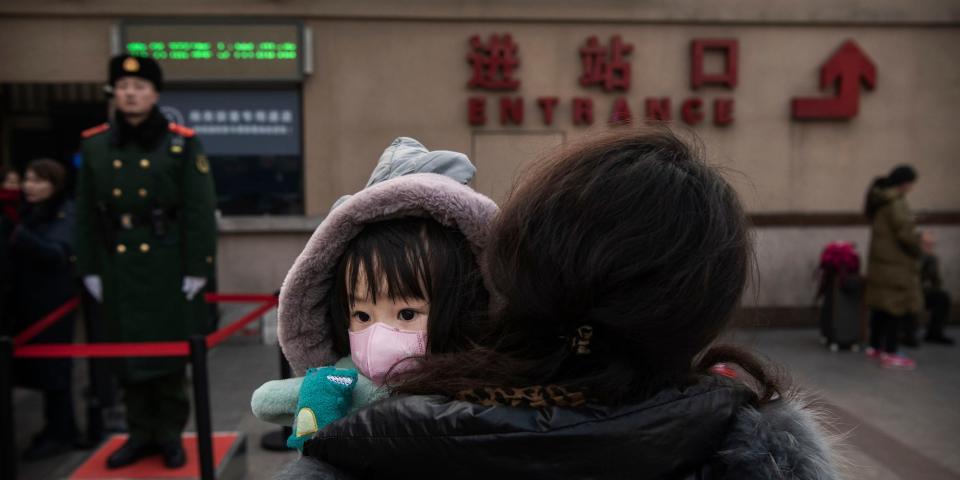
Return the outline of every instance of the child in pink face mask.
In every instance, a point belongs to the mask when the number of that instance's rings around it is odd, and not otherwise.
[[[429,151],[415,140],[401,137],[386,149],[366,189],[338,201],[311,238],[285,279],[280,298],[278,335],[284,353],[296,373],[303,377],[266,383],[254,393],[251,403],[254,413],[263,420],[295,427],[287,445],[298,448],[323,426],[387,395],[390,375],[406,369],[424,355],[460,351],[487,332],[484,328],[489,299],[478,264],[490,223],[497,210],[495,203],[466,186],[476,170],[463,154],[444,151]]]
[[[464,326],[478,326],[488,307],[487,296],[474,255],[464,235],[456,229],[427,218],[406,217],[369,224],[351,241],[336,267],[331,309],[334,350],[350,356],[357,369],[376,385],[382,385],[391,369],[402,370],[401,360],[431,353],[458,351],[465,347]]]

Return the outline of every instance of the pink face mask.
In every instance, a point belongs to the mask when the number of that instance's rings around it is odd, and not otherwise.
[[[417,331],[407,331],[394,328],[378,322],[358,332],[348,332],[352,360],[362,374],[370,379],[375,385],[382,385],[388,372],[396,363],[405,358],[413,356],[423,356],[426,352],[426,333]],[[405,362],[397,371],[410,367],[409,362]]]

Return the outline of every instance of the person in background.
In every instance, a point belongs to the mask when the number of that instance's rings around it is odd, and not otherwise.
[[[73,269],[74,203],[65,197],[66,171],[62,165],[51,159],[38,159],[30,162],[25,171],[23,184],[24,204],[20,213],[21,222],[13,231],[8,241],[10,257],[14,275],[12,313],[14,334],[20,333],[78,294],[78,284]],[[44,402],[44,427],[33,439],[23,456],[26,461],[39,460],[63,453],[73,448],[77,433],[72,393],[72,361],[69,357],[48,359],[19,359],[15,361],[14,373],[16,385],[42,390]],[[54,323],[33,339],[33,343],[71,343],[74,339],[75,315],[71,313]]]
[[[19,221],[18,212],[21,194],[20,189],[20,177],[16,170],[5,166],[0,166],[0,218],[0,335],[9,335],[11,327],[8,320],[8,308],[10,297],[10,290],[13,284],[11,267],[7,241],[14,228]]]
[[[875,179],[867,194],[864,211],[872,226],[867,268],[865,302],[871,310],[870,346],[866,355],[879,360],[883,368],[912,370],[917,366],[914,361],[898,352],[900,334],[905,325],[913,323],[923,307],[923,295],[920,284],[920,260],[923,253],[933,248],[933,237],[927,232],[920,232],[916,229],[913,215],[904,197],[913,189],[918,176],[914,168],[908,165],[899,165],[886,176]]]
[[[8,167],[0,167],[0,178],[2,178],[2,184],[0,184],[0,217],[15,223],[18,221],[18,211],[20,200],[21,191],[20,183],[21,181],[20,176],[16,170]]]
[[[926,330],[924,342],[946,345],[954,345],[954,340],[944,334],[944,327],[949,317],[949,310],[951,302],[950,295],[942,288],[942,280],[940,275],[937,256],[930,254],[925,254],[922,259],[921,272],[921,283],[923,288],[925,307],[930,313],[930,320]]]
[[[156,106],[164,83],[159,65],[151,59],[119,54],[110,61],[109,76],[116,107],[114,121],[84,131],[77,189],[77,264],[87,291],[103,305],[100,310],[107,340],[122,342],[182,341],[209,328],[208,311],[202,292],[213,269],[216,244],[215,195],[208,160],[193,130],[168,121]],[[187,461],[180,437],[189,417],[185,358],[142,357],[121,359],[118,366],[130,434],[126,442],[106,459],[108,468],[120,468],[159,452],[168,468],[178,468]]]

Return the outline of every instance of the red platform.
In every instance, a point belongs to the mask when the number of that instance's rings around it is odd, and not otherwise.
[[[107,469],[106,464],[107,457],[120,447],[126,439],[127,435],[113,435],[68,478],[70,479],[96,479],[101,480],[118,479],[168,479],[199,478],[199,463],[197,455],[197,441],[195,433],[185,433],[182,438],[187,460],[185,465],[177,469],[170,469],[165,467],[159,454],[147,457],[129,466],[117,469]],[[214,470],[223,471],[224,462],[237,454],[242,454],[244,449],[242,436],[236,432],[217,432],[213,436]]]

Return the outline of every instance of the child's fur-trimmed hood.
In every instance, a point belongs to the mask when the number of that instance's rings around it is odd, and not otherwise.
[[[473,176],[474,169],[465,155],[454,152],[430,152],[414,139],[402,137],[394,141],[384,153],[367,187],[354,195],[340,199],[311,237],[285,278],[281,290],[278,311],[278,336],[284,354],[297,375],[303,375],[307,368],[333,364],[338,358],[333,347],[328,308],[334,270],[348,243],[369,223],[408,216],[431,218],[441,224],[458,229],[466,238],[478,259],[485,245],[490,224],[498,209],[494,202],[465,185]]]

